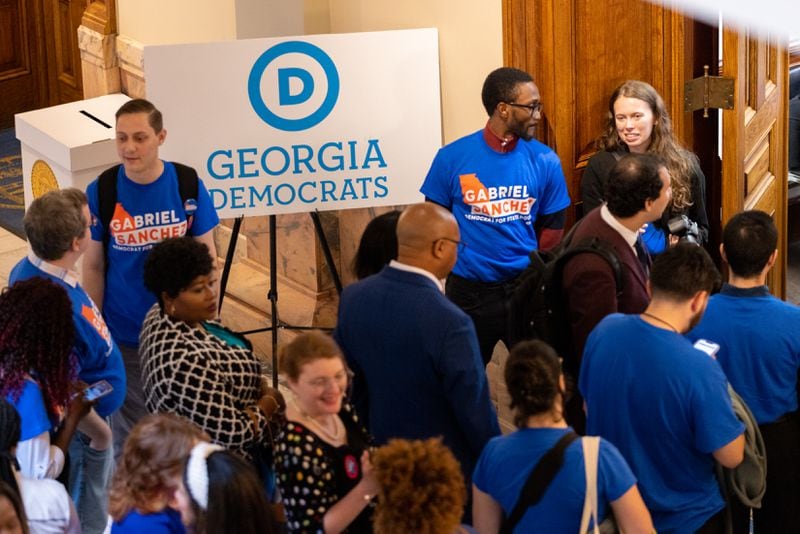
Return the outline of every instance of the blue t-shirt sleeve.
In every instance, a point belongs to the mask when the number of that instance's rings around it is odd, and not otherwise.
[[[499,438],[494,438],[487,443],[479,457],[473,472],[472,479],[472,483],[483,492],[489,494],[490,490],[487,486],[492,476],[491,459],[494,447],[493,440]]]
[[[198,188],[197,209],[193,223],[188,233],[193,236],[201,236],[214,228],[219,222],[219,218],[213,204],[207,189],[202,179],[198,179]]]
[[[447,158],[443,157],[441,148],[434,159],[423,183],[420,189],[424,196],[437,203],[450,209],[453,203],[452,196],[452,176],[450,176],[446,163]]]
[[[556,153],[551,150],[547,150],[542,156],[543,164],[545,171],[545,178],[543,191],[538,201],[540,204],[538,212],[543,215],[548,215],[562,210],[566,208],[572,203],[568,193],[565,179],[559,158]]]
[[[636,478],[625,460],[616,447],[611,443],[601,438],[600,442],[598,466],[598,483],[602,489],[602,496],[604,496],[606,501],[611,502],[617,500],[628,491],[636,482]]]
[[[735,416],[727,387],[727,379],[716,361],[703,354],[708,360],[696,375],[697,382],[692,399],[693,404],[695,445],[699,450],[708,453],[712,453],[737,438],[745,429],[744,424]]]
[[[14,405],[21,419],[21,430],[20,441],[25,441],[35,437],[49,430],[52,426],[47,411],[42,393],[38,385],[30,380],[25,380],[22,392],[19,398],[15,401],[12,395],[7,395],[7,401]]]

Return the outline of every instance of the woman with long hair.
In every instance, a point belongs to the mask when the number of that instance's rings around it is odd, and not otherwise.
[[[582,177],[581,194],[585,214],[602,204],[606,182],[612,167],[625,153],[651,153],[659,156],[665,163],[671,178],[672,200],[661,219],[648,226],[643,236],[644,243],[652,254],[658,254],[678,239],[678,235],[671,235],[669,221],[684,214],[698,226],[696,239],[700,245],[707,241],[709,226],[705,203],[705,177],[694,154],[683,147],[673,133],[671,120],[663,99],[652,86],[642,81],[629,80],[617,87],[610,97],[608,116],[604,131],[596,142],[598,151],[589,161]]]
[[[56,478],[62,471],[69,443],[80,420],[91,408],[91,403],[78,393],[76,363],[72,350],[75,335],[71,303],[64,289],[52,282],[41,278],[33,278],[15,284],[0,294],[0,394],[15,407],[21,418],[21,436],[16,451],[22,474],[29,478]],[[51,430],[56,434],[51,444]]]
[[[227,532],[242,534],[272,534],[278,532],[269,502],[253,466],[237,455],[225,450],[220,446],[208,443],[199,443],[194,447],[185,463],[182,486],[178,496],[182,519],[188,530],[194,534],[213,534]]]
[[[565,382],[558,356],[550,346],[540,341],[526,341],[518,344],[512,349],[505,368],[505,379],[518,431],[491,440],[482,452],[473,476],[473,525],[480,534],[496,534],[500,528],[503,516],[511,515],[533,470],[547,453],[571,437],[572,432],[563,417]],[[563,448],[563,463],[539,500],[524,509],[514,532],[540,532],[573,534],[579,531],[586,491],[584,451],[580,440],[576,439]],[[601,439],[597,463],[598,518],[602,521],[612,510],[621,529],[628,534],[649,534],[653,532],[653,524],[636,485],[636,480],[624,459],[612,444]]]
[[[0,398],[0,481],[8,485],[21,499],[30,531],[34,534],[51,534],[55,533],[80,534],[81,528],[75,508],[64,486],[56,480],[46,479],[37,480],[23,477],[18,469],[15,454],[21,431],[21,419],[15,409],[7,400]]]

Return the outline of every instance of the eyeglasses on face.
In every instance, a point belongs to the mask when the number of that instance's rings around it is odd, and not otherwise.
[[[458,252],[462,252],[467,245],[467,243],[463,241],[454,239],[447,237],[443,237],[433,240],[433,244],[440,240],[443,240],[448,241],[455,244],[458,248]]]
[[[532,116],[534,113],[541,113],[542,108],[543,106],[541,102],[536,102],[530,105],[514,103],[507,103],[509,106],[527,109]]]

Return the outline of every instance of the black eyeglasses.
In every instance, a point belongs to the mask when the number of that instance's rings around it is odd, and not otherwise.
[[[453,243],[457,245],[458,252],[462,252],[465,247],[467,246],[466,242],[446,237],[442,237],[433,241],[434,244],[435,242],[441,240],[445,240]]]
[[[541,113],[542,108],[543,106],[541,102],[536,102],[536,103],[529,105],[514,103],[506,103],[510,106],[528,109],[531,115],[535,113]]]

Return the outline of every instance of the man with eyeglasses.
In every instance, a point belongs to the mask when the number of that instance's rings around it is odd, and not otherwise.
[[[559,242],[563,232],[566,208],[571,204],[558,156],[551,149],[533,139],[542,109],[539,91],[529,73],[505,66],[490,73],[483,84],[482,99],[489,118],[485,128],[444,146],[437,154],[421,189],[427,200],[448,208],[455,217],[463,239],[467,244],[447,281],[447,295],[471,317],[475,324],[484,365],[490,361],[497,341],[502,340],[508,345],[507,306],[517,277],[529,263],[529,253],[536,249],[548,249]]]
[[[473,468],[486,442],[500,432],[495,411],[490,399],[487,379],[480,357],[474,325],[465,313],[444,296],[443,280],[455,264],[461,239],[453,214],[432,202],[411,205],[400,216],[397,226],[398,256],[379,272],[345,288],[340,300],[338,323],[334,334],[354,374],[353,404],[379,445],[392,438],[423,439],[440,436],[460,462],[468,487]]]

